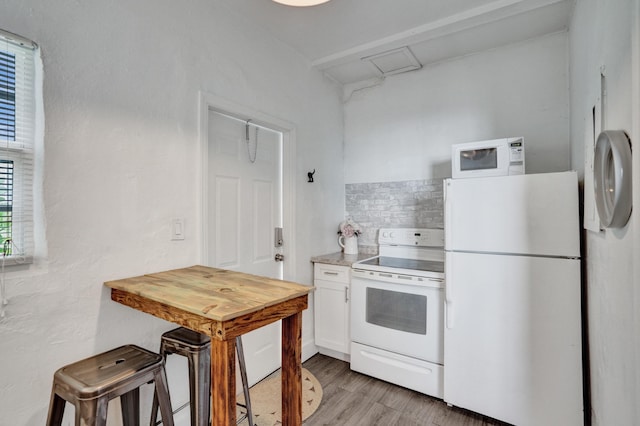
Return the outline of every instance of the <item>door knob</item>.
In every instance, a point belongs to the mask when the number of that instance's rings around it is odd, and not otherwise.
[[[275,260],[276,262],[280,262],[284,261],[284,256],[283,254],[277,253],[275,256]]]

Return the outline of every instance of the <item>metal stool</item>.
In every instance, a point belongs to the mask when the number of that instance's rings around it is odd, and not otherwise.
[[[173,418],[162,356],[133,345],[127,345],[77,362],[61,368],[54,375],[51,398],[47,421],[47,426],[61,426],[65,407],[67,401],[75,405],[75,426],[106,426],[108,401],[117,397],[121,397],[123,425],[128,426],[139,426],[139,387],[151,381],[155,381],[155,391],[158,396],[164,426],[173,426]]]
[[[176,354],[184,356],[188,358],[189,377],[191,426],[209,426],[211,399],[210,401],[211,377],[210,363],[211,351],[210,347],[211,343],[209,336],[181,327],[164,333],[161,338],[160,353],[166,361],[167,355]],[[248,382],[241,337],[239,335],[236,339],[236,347],[246,405],[237,404],[247,409],[247,413],[238,419],[238,423],[248,418],[250,426],[253,426]],[[150,426],[156,425],[158,402],[154,394]]]

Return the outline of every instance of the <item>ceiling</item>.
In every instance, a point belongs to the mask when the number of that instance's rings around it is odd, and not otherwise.
[[[534,37],[567,29],[575,0],[333,0],[314,7],[292,7],[266,0],[220,0],[231,10],[245,17],[248,21],[260,26],[304,56],[312,65],[343,85],[361,82],[415,69],[428,64],[510,43],[518,42]]]

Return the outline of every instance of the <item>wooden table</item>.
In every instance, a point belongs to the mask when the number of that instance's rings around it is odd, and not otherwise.
[[[313,288],[295,283],[220,269],[201,266],[191,267],[118,280],[106,282],[106,286],[110,287],[112,300],[190,329],[211,336],[212,426],[231,426],[236,424],[235,337],[282,319],[282,421],[284,426],[302,425],[301,339],[302,311],[308,307],[308,294]]]

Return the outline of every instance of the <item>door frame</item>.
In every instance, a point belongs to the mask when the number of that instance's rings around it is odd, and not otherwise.
[[[208,92],[199,91],[199,148],[200,165],[199,176],[200,186],[199,209],[201,213],[197,226],[201,240],[199,257],[201,264],[206,264],[209,252],[208,224],[209,210],[208,206],[209,194],[208,174],[209,170],[208,158],[209,148],[209,112],[212,111],[236,117],[242,120],[250,120],[256,124],[278,131],[282,133],[282,194],[283,236],[284,244],[282,252],[285,259],[283,266],[283,279],[288,280],[295,280],[295,273],[296,255],[294,234],[295,224],[295,163],[296,129],[294,124],[285,120],[269,115],[250,107],[229,100]]]

